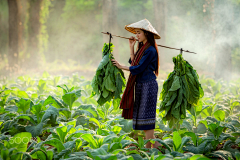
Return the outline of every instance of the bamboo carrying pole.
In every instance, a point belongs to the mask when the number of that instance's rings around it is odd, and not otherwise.
[[[189,53],[197,54],[198,53],[187,51],[189,50],[182,50],[182,48],[180,49],[170,47],[161,45],[158,45],[158,46],[170,49],[179,50],[180,50],[182,54],[182,51]],[[129,38],[120,36],[111,34],[111,36],[113,36],[126,39],[131,39]],[[110,35],[110,33],[108,32],[100,32],[104,34]],[[138,41],[138,40],[137,39],[137,41]]]

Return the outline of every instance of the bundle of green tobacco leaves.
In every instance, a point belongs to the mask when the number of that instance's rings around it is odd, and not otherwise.
[[[120,102],[121,98],[120,95],[122,92],[122,90],[125,85],[125,79],[124,74],[121,69],[119,69],[115,66],[112,64],[111,59],[114,59],[112,53],[114,45],[110,42],[110,51],[109,48],[109,44],[105,42],[102,51],[102,59],[96,71],[96,73],[91,83],[91,85],[93,89],[92,96],[97,95],[99,96],[97,103],[102,106],[103,104],[112,99],[113,99],[113,102],[114,106],[118,106]]]
[[[165,111],[165,114],[163,118],[163,121],[169,121],[169,124],[170,128],[175,124],[179,122],[180,119],[182,119],[186,118],[186,110],[191,110],[192,106],[193,105],[197,105],[200,98],[202,98],[204,94],[203,90],[200,83],[199,82],[199,78],[197,72],[193,68],[188,62],[184,60],[181,54],[180,53],[177,57],[173,57],[174,67],[174,71],[169,74],[167,80],[164,82],[162,91],[160,95],[160,100],[162,100],[161,104],[160,105],[160,111]]]

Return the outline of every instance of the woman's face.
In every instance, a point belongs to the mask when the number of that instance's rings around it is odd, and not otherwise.
[[[139,42],[143,42],[147,41],[147,37],[145,35],[143,30],[139,29],[135,29],[136,35],[137,38]]]

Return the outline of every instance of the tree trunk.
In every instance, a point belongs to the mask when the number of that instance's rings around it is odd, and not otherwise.
[[[102,8],[103,14],[103,24],[102,22],[103,30],[101,31],[105,32],[109,32],[113,34],[118,34],[117,16],[117,1],[111,0],[103,0],[103,4]],[[118,39],[115,37],[116,38],[112,39],[112,43],[113,43],[115,47],[113,53],[115,58],[118,58]],[[104,43],[108,43],[109,41],[109,36],[103,34],[103,41]]]
[[[30,0],[29,17],[29,27],[28,31],[29,35],[28,42],[28,53],[30,54],[30,58],[28,61],[30,62],[28,67],[30,67],[37,68],[39,63],[38,63],[37,59],[38,59],[39,48],[38,44],[39,45],[38,35],[40,34],[40,26],[41,28],[40,19],[40,13],[41,5],[43,0]]]
[[[156,41],[158,44],[165,45],[166,41],[166,14],[167,10],[166,5],[166,0],[153,0],[154,12],[155,22],[156,26],[155,27],[156,31],[160,34],[161,38],[161,39]],[[158,48],[159,52],[159,59],[161,68],[164,68],[164,63],[165,61],[164,56],[164,52],[163,48],[160,47]]]
[[[8,63],[10,70],[10,72],[17,69],[18,67],[18,28],[19,24],[18,17],[19,17],[18,13],[17,0],[8,0],[9,14],[9,48],[8,59]]]

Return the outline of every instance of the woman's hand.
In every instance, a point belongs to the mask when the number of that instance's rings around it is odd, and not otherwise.
[[[122,69],[122,66],[117,60],[113,59],[111,60],[113,64],[114,65],[120,69]]]
[[[135,43],[136,43],[136,41],[135,37],[131,36],[129,40],[129,43],[130,47],[134,47]]]

